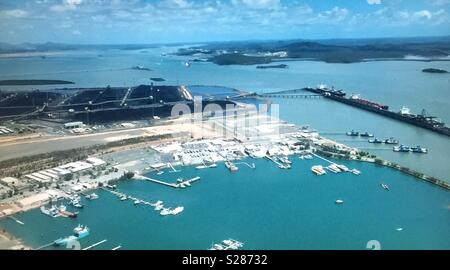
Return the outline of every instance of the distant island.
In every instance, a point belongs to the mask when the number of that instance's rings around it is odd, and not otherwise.
[[[250,56],[238,53],[232,53],[228,54],[224,54],[216,55],[208,60],[212,62],[219,65],[247,65],[262,64],[266,64],[271,63],[272,59],[268,57]]]
[[[288,65],[284,64],[281,64],[277,65],[260,65],[255,67],[258,69],[273,69],[271,68],[283,69],[288,68]]]
[[[70,84],[74,84],[74,82],[62,80],[0,80],[0,85],[55,85]]]
[[[166,80],[163,78],[155,77],[157,78],[150,78],[150,80],[157,82],[162,82]]]
[[[417,61],[450,61],[443,58],[450,56],[450,40],[443,38],[434,40],[406,39],[344,40],[323,40],[319,41],[299,40],[259,41],[211,43],[198,47],[183,48],[178,50],[177,55],[182,56],[199,56],[203,58],[208,58],[210,62],[220,65],[244,65],[265,64],[287,59],[291,60],[300,59],[312,61],[322,61],[328,63],[354,63],[368,61],[398,60],[411,61],[407,56],[418,56]]]
[[[448,71],[442,69],[430,68],[425,68],[427,69],[423,69],[422,72],[429,73],[448,73]]]

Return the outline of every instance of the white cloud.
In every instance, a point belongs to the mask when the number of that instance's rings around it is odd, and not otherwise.
[[[78,6],[82,4],[83,0],[63,0],[61,4],[54,5],[50,6],[50,10],[56,12],[62,12],[70,10],[75,10],[77,7]]]
[[[414,11],[413,16],[417,18],[422,18],[431,19],[433,15],[432,15],[430,11],[426,10],[421,10],[416,12],[415,13]]]
[[[381,0],[367,0],[367,3],[370,5],[377,5],[381,4]]]
[[[14,9],[10,10],[6,10],[0,11],[0,16],[6,17],[21,18],[27,17],[29,13],[26,11],[19,9]]]
[[[243,6],[255,9],[269,9],[278,8],[280,5],[280,0],[232,0],[232,3],[236,6]]]

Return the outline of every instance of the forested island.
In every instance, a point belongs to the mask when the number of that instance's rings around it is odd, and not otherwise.
[[[427,69],[423,69],[422,72],[429,73],[448,73],[448,71],[442,69],[430,68],[425,68]]]
[[[70,84],[74,84],[74,82],[62,80],[36,80],[30,79],[32,80],[0,80],[0,85],[7,85],[11,86],[16,85],[55,85]]]

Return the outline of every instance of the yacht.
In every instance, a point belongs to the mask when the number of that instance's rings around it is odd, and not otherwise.
[[[348,167],[344,166],[346,165],[336,164],[336,167],[340,169],[341,171],[348,172],[349,171]]]
[[[232,172],[234,172],[238,170],[238,167],[236,165],[229,161],[225,161],[225,166]]]
[[[316,174],[317,175],[321,175],[326,174],[326,172],[321,165],[316,165],[311,167],[312,172]]]
[[[337,166],[336,164],[332,164],[327,167],[331,172],[336,173],[342,172],[341,171]]]
[[[370,133],[366,132],[365,133],[361,133],[360,136],[363,137],[373,137],[374,135]]]
[[[384,143],[387,144],[393,144],[395,145],[399,143],[398,140],[393,139],[395,138],[390,137],[390,138],[385,140]]]
[[[334,202],[337,204],[342,204],[345,202],[343,200],[339,199]]]
[[[171,214],[174,215],[176,215],[180,213],[184,210],[184,207],[183,206],[179,206],[175,208],[176,209],[171,210]]]
[[[369,139],[368,142],[370,143],[374,143],[379,144],[383,143],[383,141],[377,138],[373,139]]]
[[[396,152],[410,152],[411,150],[412,149],[408,146],[402,145],[398,146],[393,147],[393,151]]]
[[[389,186],[387,184],[381,183],[381,187],[386,190],[389,191]]]
[[[69,244],[72,241],[81,239],[86,237],[89,235],[90,231],[88,227],[83,225],[79,225],[73,230],[74,232],[74,234],[68,237],[62,238],[60,238],[54,241],[54,245],[61,246]]]
[[[87,198],[85,199],[94,200],[99,198],[99,196],[97,194],[93,193],[85,196]]]
[[[428,149],[426,148],[424,148],[420,146],[415,146],[417,147],[412,147],[411,150],[412,152],[417,153],[428,153]]]

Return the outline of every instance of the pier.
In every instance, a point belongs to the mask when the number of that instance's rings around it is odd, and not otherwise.
[[[25,223],[12,216],[9,216],[7,217],[13,220],[17,223],[21,225],[25,225]]]
[[[174,188],[180,188],[182,184],[186,184],[187,183],[189,184],[198,180],[200,180],[200,178],[199,176],[177,183],[170,183],[155,179],[144,176],[139,176],[139,180],[140,179],[163,185],[166,186],[168,186]]]
[[[103,240],[94,244],[91,245],[87,247],[82,249],[83,250],[88,250],[104,243],[108,241],[106,240],[107,239]]]

